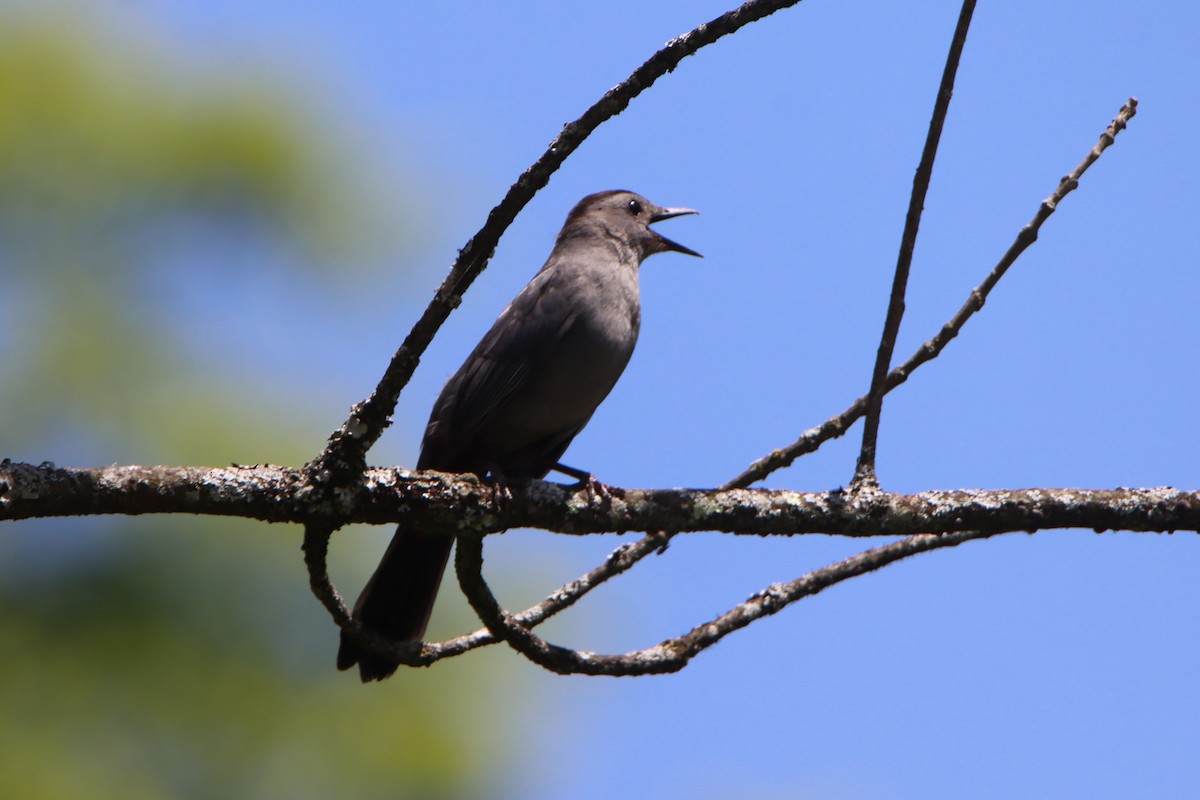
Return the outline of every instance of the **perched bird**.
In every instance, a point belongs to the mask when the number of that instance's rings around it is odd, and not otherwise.
[[[540,478],[559,466],[558,459],[614,386],[632,354],[640,328],[639,266],[646,257],[664,251],[701,255],[652,231],[649,224],[696,211],[684,208],[661,208],[630,191],[604,191],[585,197],[571,210],[544,266],[503,312],[457,372],[448,380],[434,406],[423,439],[417,469],[474,473],[499,482]],[[383,635],[402,641],[419,641],[424,634],[452,545],[452,537],[400,527],[353,609],[354,618]],[[399,663],[364,647],[342,632],[337,667],[344,671],[357,663],[363,682],[387,678]]]

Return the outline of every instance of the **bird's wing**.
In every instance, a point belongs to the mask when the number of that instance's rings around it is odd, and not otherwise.
[[[503,311],[456,374],[447,382],[433,410],[423,443],[419,468],[465,469],[483,466],[458,463],[461,449],[469,444],[481,425],[551,358],[556,345],[575,322],[574,304],[563,296],[562,282],[553,280],[554,269],[545,269],[537,275]]]

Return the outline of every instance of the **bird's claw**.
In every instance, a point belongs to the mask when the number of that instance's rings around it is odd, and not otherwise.
[[[492,501],[498,510],[503,510],[512,500],[513,495],[510,487],[510,483],[499,470],[493,469],[488,473],[487,482],[491,488],[492,496]]]
[[[602,507],[606,507],[611,506],[613,497],[609,487],[595,478],[595,476],[589,473],[578,481],[572,488],[576,490],[582,489],[586,491],[589,507],[599,501]]]

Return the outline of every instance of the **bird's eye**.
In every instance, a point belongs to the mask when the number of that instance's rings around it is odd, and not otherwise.
[[[632,215],[636,216],[642,213],[643,208],[641,203],[635,199],[631,199],[628,203],[627,208]]]

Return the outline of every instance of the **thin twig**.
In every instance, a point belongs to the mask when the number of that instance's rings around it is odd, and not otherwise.
[[[676,653],[681,665],[729,634],[747,626],[758,619],[775,614],[791,604],[851,578],[866,574],[917,554],[998,535],[994,532],[966,531],[952,534],[920,534],[865,551],[789,582],[769,586],[714,620],[697,626],[691,631],[664,644]]]
[[[574,581],[564,585],[541,602],[514,616],[513,621],[526,628],[532,628],[574,604],[595,588],[609,579],[628,570],[644,557],[665,547],[669,537],[665,532],[650,533],[635,542],[624,544],[612,552],[602,564]],[[484,627],[471,633],[440,642],[427,644],[425,649],[434,658],[456,656],[481,646],[492,644],[498,640]]]
[[[763,617],[775,614],[794,602],[816,594],[833,585],[883,567],[916,554],[993,536],[996,532],[970,531],[952,534],[921,534],[866,551],[787,583],[773,584],[719,617],[700,625],[683,635],[642,650],[618,655],[601,654],[566,648],[543,640],[502,609],[482,576],[482,537],[460,538],[456,554],[456,573],[465,596],[493,636],[504,641],[538,665],[560,674],[623,676],[670,673],[681,670],[694,657],[730,634]]]
[[[873,370],[867,405],[862,444],[852,486],[870,488],[877,487],[875,463],[879,424],[889,369],[905,305],[904,300],[909,273],[925,199],[931,178],[937,150],[953,91],[954,81],[975,6],[975,0],[964,0],[943,73],[922,156],[915,174],[884,327]]]
[[[396,642],[371,630],[352,618],[349,610],[329,578],[327,566],[328,540],[336,530],[334,526],[326,522],[305,522],[303,544],[304,558],[309,576],[311,590],[330,614],[336,624],[362,645],[374,651],[396,658],[400,663],[410,666],[426,666],[439,659],[414,642]]]
[[[311,591],[328,611],[339,626],[343,626],[350,618],[350,613],[328,575],[327,563],[328,541],[335,529],[332,525],[313,521],[305,524],[303,544],[304,560],[309,573]]]

